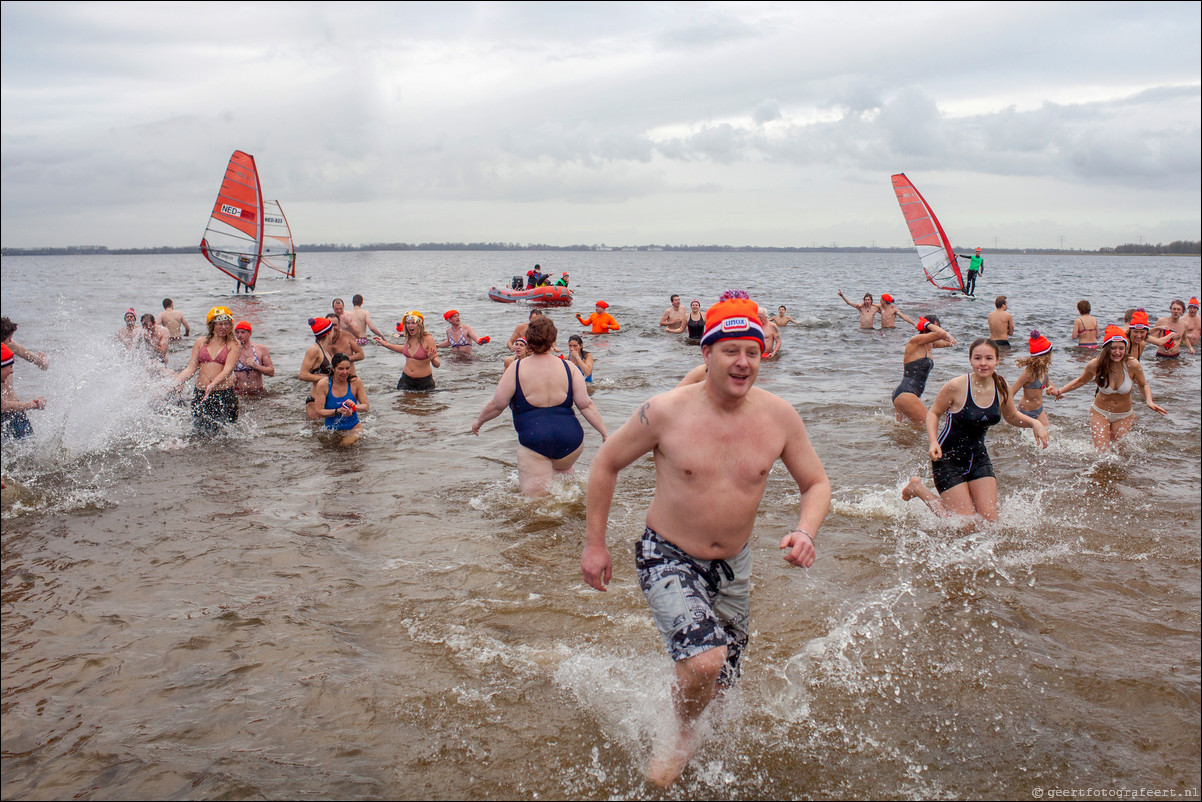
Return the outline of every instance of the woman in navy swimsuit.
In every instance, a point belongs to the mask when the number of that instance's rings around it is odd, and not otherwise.
[[[583,430],[573,410],[574,404],[588,422],[606,439],[607,433],[601,414],[588,395],[584,378],[576,366],[551,354],[558,331],[550,318],[540,315],[531,322],[525,334],[530,353],[507,368],[493,396],[485,405],[472,427],[473,434],[477,434],[484,423],[500,415],[507,407],[511,409],[519,440],[518,459],[519,484],[526,495],[544,495],[554,475],[570,474],[583,449]]]

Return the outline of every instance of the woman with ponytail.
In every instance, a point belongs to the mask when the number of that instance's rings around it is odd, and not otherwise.
[[[920,478],[914,477],[902,491],[903,501],[918,497],[939,516],[957,515],[994,521],[997,517],[997,484],[984,440],[988,429],[1003,418],[1012,425],[1033,430],[1036,439],[1045,449],[1048,441],[1047,428],[1040,422],[1017,410],[1007,382],[996,371],[1000,350],[994,340],[979,338],[970,345],[971,373],[951,380],[941,388],[927,415],[926,424],[929,441],[929,451],[937,495],[924,486]],[[940,417],[946,415],[942,428],[937,432]]]

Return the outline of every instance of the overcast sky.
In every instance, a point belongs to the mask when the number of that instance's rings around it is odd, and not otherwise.
[[[298,243],[490,241],[551,244],[908,245],[889,175],[904,171],[932,204],[957,246],[1094,248],[1128,242],[1202,238],[1202,4],[1187,3],[412,3],[2,3],[2,244],[9,247],[186,245],[199,242],[229,155],[238,148],[255,156],[265,197],[281,199]]]

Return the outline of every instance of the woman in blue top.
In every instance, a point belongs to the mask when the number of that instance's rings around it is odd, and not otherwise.
[[[507,368],[499,382],[493,397],[487,402],[471,429],[476,435],[484,423],[498,416],[508,407],[512,410],[514,426],[518,433],[519,443],[517,462],[520,488],[528,495],[544,495],[553,477],[571,473],[583,449],[583,430],[573,411],[573,404],[605,440],[607,433],[601,414],[588,395],[583,375],[575,365],[550,353],[556,342],[557,328],[547,316],[540,316],[531,321],[525,335],[530,353]]]
[[[968,527],[974,526],[978,517],[990,521],[997,521],[997,483],[984,441],[988,429],[1003,419],[1015,427],[1032,428],[1036,439],[1045,449],[1048,441],[1047,429],[1042,423],[1018,411],[1007,382],[995,372],[1000,352],[994,341],[981,337],[970,345],[971,373],[951,380],[942,387],[927,414],[926,425],[929,441],[929,452],[937,495],[926,488],[918,477],[913,478],[902,491],[903,501],[918,497],[938,516],[956,515],[969,517]],[[937,433],[939,419],[946,414],[943,426]]]
[[[569,349],[568,358],[580,371],[586,383],[593,384],[593,375],[594,359],[592,354],[583,348],[583,339],[579,334],[574,334],[569,337]]]
[[[323,418],[325,429],[341,433],[341,446],[350,446],[364,433],[359,418],[359,412],[366,413],[369,409],[369,401],[362,381],[351,373],[352,363],[349,356],[339,352],[332,358],[332,374],[319,380],[315,385],[313,395],[323,405],[317,409],[319,417]]]

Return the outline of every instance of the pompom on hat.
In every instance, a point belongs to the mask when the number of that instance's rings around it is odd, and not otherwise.
[[[1129,346],[1129,342],[1122,328],[1112,324],[1107,326],[1104,332],[1104,336],[1103,345],[1105,346],[1114,341],[1121,340],[1124,344]]]
[[[233,314],[229,309],[223,306],[216,306],[209,311],[206,317],[206,323],[219,322],[223,320],[233,323]],[[131,310],[125,314],[130,314]]]
[[[238,322],[235,326],[235,331],[244,330],[249,332],[254,330],[249,322],[243,320]]]
[[[14,354],[7,345],[0,344],[0,367],[9,367],[13,365],[14,359]]]
[[[316,339],[324,336],[332,330],[334,324],[329,319],[322,317],[317,318],[309,318],[308,323]]]
[[[700,342],[702,346],[711,345],[726,339],[748,339],[759,343],[761,354],[765,349],[765,344],[763,330],[758,320],[758,305],[748,298],[733,297],[726,300],[721,300],[709,308],[705,314],[706,326]]]
[[[1150,329],[1149,320],[1146,310],[1139,308],[1133,314],[1129,326],[1130,329]]]
[[[1053,349],[1052,343],[1037,330],[1030,331],[1029,346],[1029,351],[1031,356],[1041,356],[1050,353]]]

